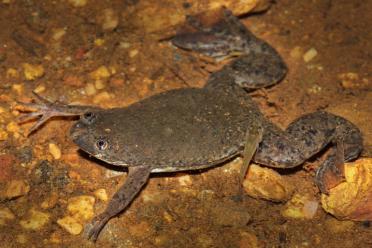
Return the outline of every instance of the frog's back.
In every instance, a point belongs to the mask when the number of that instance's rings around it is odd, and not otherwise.
[[[152,166],[154,172],[185,170],[212,166],[236,155],[241,151],[244,145],[245,132],[251,121],[260,115],[253,103],[241,101],[232,95],[223,92],[211,91],[204,89],[189,88],[169,91],[148,98],[125,108],[119,108],[100,112],[97,116],[96,124],[91,128],[97,137],[102,130],[110,129],[109,137],[119,147],[117,156],[122,156],[122,161],[105,161],[129,166],[144,165]]]

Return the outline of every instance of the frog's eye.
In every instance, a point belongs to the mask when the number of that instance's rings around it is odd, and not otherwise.
[[[101,138],[102,139],[98,139],[96,142],[96,148],[101,151],[105,150],[108,146],[108,142],[105,140]]]
[[[92,112],[87,112],[83,114],[83,119],[89,123],[93,123],[92,122],[95,118],[96,117],[94,113]]]

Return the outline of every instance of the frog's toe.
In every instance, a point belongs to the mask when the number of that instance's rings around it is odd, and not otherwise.
[[[315,177],[315,183],[318,187],[321,192],[325,194],[328,194],[330,189],[336,186],[345,180],[344,171],[339,168],[343,167],[343,163],[338,165],[339,166],[335,166],[335,164],[327,163],[327,160],[317,171]]]
[[[101,231],[109,219],[105,216],[104,215],[100,215],[96,217],[85,227],[84,234],[84,236],[89,240],[96,242],[97,239]]]

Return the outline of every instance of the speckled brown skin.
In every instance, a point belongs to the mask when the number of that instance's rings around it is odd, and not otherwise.
[[[317,112],[306,115],[294,121],[286,130],[282,130],[265,118],[243,88],[250,90],[275,84],[283,78],[286,72],[286,66],[276,51],[266,43],[252,35],[229,11],[224,10],[220,20],[209,28],[204,28],[194,21],[197,31],[176,36],[173,43],[179,47],[198,51],[213,57],[224,57],[238,50],[242,55],[219,71],[212,73],[205,87],[200,89],[195,88],[171,90],[148,98],[124,108],[104,109],[87,106],[68,106],[58,103],[51,103],[43,101],[42,105],[32,104],[28,106],[39,110],[24,118],[41,116],[36,128],[50,117],[57,115],[81,115],[80,120],[71,127],[70,134],[74,142],[83,150],[99,159],[108,163],[129,168],[128,179],[112,198],[105,211],[96,217],[86,229],[87,237],[95,241],[106,223],[128,206],[147,181],[151,172],[165,172],[200,169],[217,165],[235,156],[252,154],[255,162],[271,167],[288,168],[299,165],[329,145],[333,150],[317,173],[316,181],[321,190],[326,192],[329,186],[338,182],[343,177],[342,162],[356,158],[362,149],[362,137],[358,128],[344,118],[325,112]],[[244,146],[258,149],[253,151],[244,151]],[[251,144],[247,137],[260,144]]]

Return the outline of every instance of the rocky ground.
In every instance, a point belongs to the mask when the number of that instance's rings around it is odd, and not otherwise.
[[[281,83],[268,89],[250,93],[265,114],[283,128],[302,114],[321,109],[343,116],[356,124],[363,131],[365,148],[362,157],[348,172],[347,182],[328,196],[321,195],[313,183],[314,172],[322,160],[322,156],[317,157],[297,169],[276,171],[253,165],[244,184],[245,193],[241,194],[238,182],[241,160],[237,159],[223,166],[201,172],[155,175],[130,207],[118,218],[112,219],[101,234],[96,247],[362,247],[368,247],[372,245],[370,183],[372,176],[371,162],[372,152],[372,80],[371,76],[372,4],[367,1],[302,0],[298,1],[282,0],[272,4],[270,9],[259,13],[244,15],[241,20],[258,36],[266,40],[278,50],[288,65],[289,73]],[[105,108],[125,106],[151,95],[171,89],[185,87],[202,87],[210,72],[220,68],[217,64],[171,46],[165,37],[173,33],[185,13],[207,7],[194,1],[182,2],[122,0],[104,1],[82,0],[56,1],[26,1],[0,0],[0,243],[0,247],[95,247],[93,243],[86,241],[82,235],[84,225],[95,215],[103,210],[108,200],[125,177],[126,173],[92,159],[80,152],[67,136],[72,119],[54,119],[27,138],[27,131],[34,122],[20,124],[15,120],[21,113],[16,109],[17,101],[31,102],[33,90],[49,99],[72,103],[98,105]],[[241,15],[242,7],[232,6]]]

